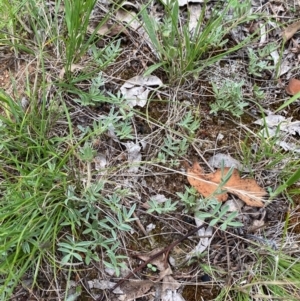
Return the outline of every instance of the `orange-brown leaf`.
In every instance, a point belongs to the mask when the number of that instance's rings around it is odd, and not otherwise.
[[[289,81],[289,83],[287,87],[286,88],[286,92],[290,95],[294,95],[298,93],[299,91],[300,93],[300,80],[293,78],[292,77]]]
[[[238,170],[234,169],[230,178],[222,188],[222,190],[226,192],[214,196],[217,200],[222,201],[226,201],[228,197],[227,191],[228,192],[236,195],[248,205],[255,207],[263,207],[262,197],[267,194],[265,190],[258,185],[254,179],[241,179]],[[218,169],[215,173],[205,174],[198,163],[194,162],[193,166],[187,169],[188,179],[189,183],[200,193],[205,197],[209,197],[213,195],[216,191],[222,180],[229,170],[229,168]]]

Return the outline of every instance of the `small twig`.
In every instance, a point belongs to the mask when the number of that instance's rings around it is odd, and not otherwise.
[[[136,268],[125,277],[117,282],[110,290],[111,291],[115,290],[118,287],[127,280],[145,267],[149,263],[160,256],[165,253],[168,254],[172,248],[173,248],[184,240],[198,231],[207,224],[202,224],[202,225],[190,231],[185,235],[181,238],[177,240],[170,245],[166,247],[162,250],[158,252],[152,256],[138,267]]]
[[[198,149],[193,143],[192,145],[193,147],[201,158],[206,164],[211,171],[214,172],[214,170],[206,160],[204,157]]]
[[[151,246],[152,247],[154,246],[155,242],[152,236],[149,236],[149,235],[140,221],[139,217],[134,213],[133,212],[133,217],[137,218],[136,219],[135,221],[136,223],[139,227],[145,236],[145,238],[147,238],[148,239]]]

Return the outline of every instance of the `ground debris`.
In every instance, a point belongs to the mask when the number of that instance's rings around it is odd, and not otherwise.
[[[296,32],[300,29],[300,21],[296,21],[298,22],[295,22],[286,27],[282,34],[283,37],[285,41],[287,41],[293,37]]]
[[[147,102],[148,95],[150,92],[150,88],[148,87],[160,86],[163,84],[161,80],[156,76],[155,76],[149,75],[151,76],[136,76],[128,80],[124,83],[120,89],[121,92],[128,102],[129,107],[133,107],[138,106],[143,107],[145,106]]]

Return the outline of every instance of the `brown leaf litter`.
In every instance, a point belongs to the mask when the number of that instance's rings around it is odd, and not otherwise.
[[[120,281],[120,287],[118,290],[116,285],[112,288],[115,294],[121,294],[117,300],[121,300],[132,301],[145,296],[149,294],[155,294],[159,293],[160,297],[158,300],[171,300],[169,297],[170,292],[173,297],[172,300],[183,300],[181,295],[176,290],[182,285],[172,277],[172,271],[171,267],[168,262],[167,258],[168,254],[164,254],[165,249],[157,248],[147,253],[136,253],[132,255],[137,258],[141,259],[145,262],[149,262],[158,269],[158,273],[152,275],[150,274],[146,275],[149,279],[138,280],[132,279],[128,279],[124,282]],[[155,255],[159,254],[159,256]]]
[[[227,200],[228,196],[227,192],[235,195],[245,202],[248,206],[259,207],[264,207],[263,198],[267,193],[264,189],[260,187],[254,179],[243,179],[241,178],[237,169],[233,169],[232,174],[229,179],[223,187],[222,185],[222,193],[216,194],[218,188],[222,182],[222,180],[226,175],[230,168],[217,169],[214,173],[205,174],[197,161],[193,163],[192,167],[187,168],[187,175],[189,183],[200,193],[205,197],[209,197],[213,196],[219,201],[223,202]]]
[[[286,42],[287,41],[293,37],[296,32],[300,29],[300,21],[296,21],[298,22],[295,22],[286,27],[284,31],[282,33],[283,38]]]

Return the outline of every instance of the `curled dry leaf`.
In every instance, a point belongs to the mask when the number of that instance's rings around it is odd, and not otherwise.
[[[295,22],[291,24],[287,27],[285,29],[282,34],[284,40],[287,41],[293,37],[296,32],[300,29],[300,21],[296,21],[298,22]]]
[[[248,206],[259,207],[263,207],[264,205],[262,196],[268,195],[266,191],[258,185],[254,179],[241,179],[238,171],[235,168],[230,178],[222,188],[225,192],[214,196],[217,200],[222,201],[226,201],[228,197],[227,192],[231,193],[235,195],[245,202]],[[188,179],[189,183],[200,193],[205,197],[209,197],[213,195],[216,191],[222,180],[229,170],[229,168],[218,169],[216,172],[208,174],[204,174],[203,170],[197,162],[194,162],[193,166],[187,169]]]
[[[289,81],[288,86],[286,88],[286,92],[290,95],[294,95],[298,93],[299,91],[300,93],[300,80],[293,78],[292,77]]]

